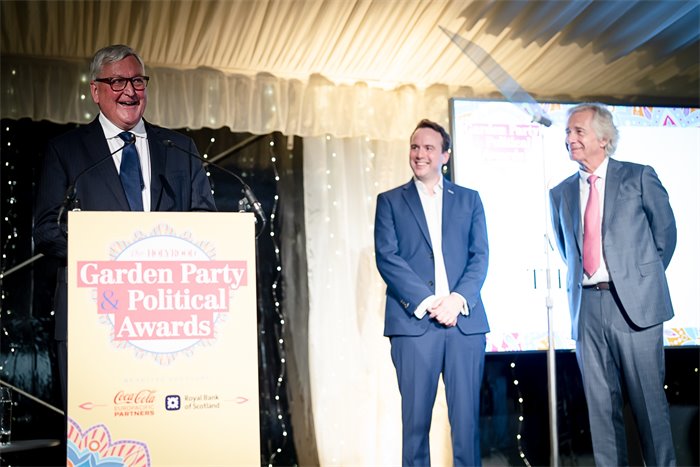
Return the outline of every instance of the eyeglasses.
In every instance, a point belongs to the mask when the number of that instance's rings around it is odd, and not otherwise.
[[[147,87],[148,82],[150,78],[147,76],[135,76],[137,77],[127,78],[118,77],[116,78],[96,78],[94,81],[108,84],[112,90],[116,92],[121,91],[125,89],[128,82],[132,84],[133,88],[138,91],[143,90]]]

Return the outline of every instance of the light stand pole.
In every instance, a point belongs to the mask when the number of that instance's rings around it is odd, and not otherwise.
[[[479,45],[452,32],[443,27],[439,26],[442,31],[475,63],[498,89],[508,101],[519,107],[532,117],[532,121],[546,127],[550,126],[552,122],[536,100],[530,95]],[[557,467],[559,463],[558,449],[556,379],[555,354],[550,276],[549,253],[550,244],[545,223],[545,242],[547,292],[546,303],[548,319],[548,371],[551,459],[551,465]],[[544,134],[541,138],[543,173],[543,180],[545,180]],[[548,194],[545,188],[545,210],[548,206]],[[546,210],[545,215],[545,222],[547,217]]]
[[[553,311],[553,303],[551,293],[550,249],[552,249],[552,245],[549,238],[547,222],[549,208],[547,184],[545,184],[544,189],[545,222],[544,229],[544,246],[546,262],[546,291],[545,304],[547,312],[548,341],[547,354],[548,398],[550,437],[550,465],[554,467],[559,467],[557,400],[556,377],[556,356]],[[546,167],[544,149],[544,136],[542,133],[541,138],[543,180],[547,180],[546,173]]]
[[[547,291],[545,301],[547,312],[548,338],[547,359],[548,389],[550,437],[550,446],[551,450],[550,459],[550,465],[555,467],[559,465],[558,438],[557,405],[555,343],[553,320],[553,304],[551,296],[551,280],[550,275],[549,252],[550,245],[548,234],[545,232],[546,277]]]

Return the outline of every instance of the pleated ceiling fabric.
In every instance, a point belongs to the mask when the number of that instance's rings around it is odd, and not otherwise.
[[[88,95],[87,64],[96,49],[112,43],[126,43],[140,52],[152,77],[147,119],[171,127],[228,127],[235,131],[265,133],[273,130],[300,135],[370,136],[375,139],[405,138],[405,128],[424,116],[448,123],[448,97],[499,97],[498,86],[443,33],[441,26],[480,46],[529,93],[538,99],[692,103],[698,100],[700,7],[697,1],[648,2],[636,1],[615,2],[400,0],[47,1],[2,1],[1,6],[2,117],[44,119],[62,123],[89,121],[97,111]]]

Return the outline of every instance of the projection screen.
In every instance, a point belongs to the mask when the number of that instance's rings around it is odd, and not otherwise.
[[[553,123],[548,127],[533,121],[525,104],[488,100],[452,99],[450,103],[453,143],[452,174],[456,183],[479,191],[485,208],[490,246],[490,264],[482,295],[492,331],[487,336],[487,352],[544,350],[548,347],[547,296],[551,299],[556,349],[573,349],[565,284],[566,269],[552,237],[547,191],[578,170],[578,166],[569,160],[564,144],[567,109],[574,104],[540,103]],[[678,229],[678,244],[667,273],[676,317],[664,325],[664,342],[666,346],[700,346],[700,270],[698,266],[700,257],[700,109],[632,106],[609,106],[620,133],[620,142],[614,158],[653,166],[669,194]],[[547,271],[551,279],[548,286]]]

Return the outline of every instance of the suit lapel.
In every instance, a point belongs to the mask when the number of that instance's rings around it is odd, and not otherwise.
[[[451,183],[447,180],[443,178],[443,189],[442,212],[442,231],[443,251],[445,251],[444,243],[450,236],[450,229],[448,220],[452,218],[455,204],[455,192]]]
[[[567,207],[568,213],[571,218],[571,224],[573,227],[573,233],[580,253],[582,250],[582,239],[583,233],[581,227],[580,187],[579,176],[578,172],[577,172],[567,180],[563,193],[564,199],[564,205]]]
[[[404,187],[403,192],[403,196],[420,229],[425,239],[432,248],[432,245],[430,240],[430,236],[425,216],[417,189],[413,180],[410,180]]]
[[[165,173],[166,159],[166,148],[160,141],[159,131],[151,125],[145,122],[149,146],[151,169],[151,200],[152,204],[151,209],[153,212],[159,210],[161,195],[163,188],[162,179]]]
[[[602,234],[605,235],[606,228],[610,223],[615,211],[613,207],[615,204],[618,196],[622,178],[622,171],[623,165],[614,159],[610,158],[608,162],[607,175],[606,173],[602,228]]]

